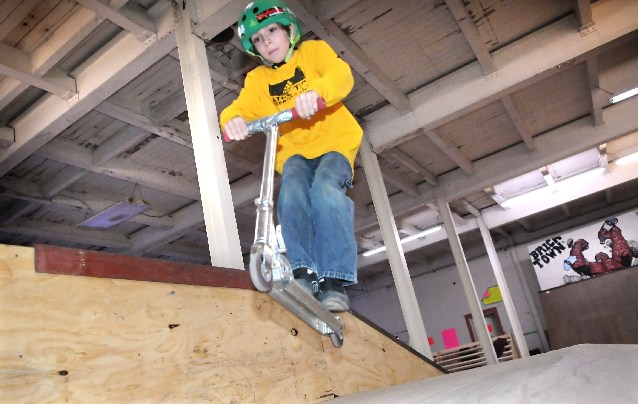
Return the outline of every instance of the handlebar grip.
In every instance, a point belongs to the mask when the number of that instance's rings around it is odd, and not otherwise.
[[[326,102],[324,98],[320,97],[319,97],[317,101],[318,106],[318,110],[322,110],[326,109]]]
[[[223,140],[228,143],[232,142],[232,141],[227,135],[225,131],[223,131],[222,134]]]
[[[320,97],[317,100],[318,111],[320,111],[326,109],[326,103],[324,98]],[[297,112],[296,108],[292,108],[291,111],[293,119],[295,119],[299,118],[298,112]]]
[[[319,97],[317,100],[317,104],[318,110],[319,111],[326,109],[326,103],[324,98]],[[293,120],[299,118],[299,116],[295,108],[288,109],[290,110],[279,112],[278,114],[281,114],[285,112],[290,111]],[[224,130],[222,133],[223,140],[228,143],[233,141],[227,136],[227,135]],[[252,123],[255,123],[261,120],[255,120],[257,121],[252,121]],[[290,120],[290,118],[287,118],[286,121]],[[277,114],[276,114],[272,116],[276,116]],[[261,118],[264,119],[266,118]]]

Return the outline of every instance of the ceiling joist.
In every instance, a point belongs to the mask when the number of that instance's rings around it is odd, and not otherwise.
[[[308,3],[302,0],[291,0],[286,2],[301,21],[306,26],[320,38],[327,42],[339,56],[343,58],[350,66],[395,108],[401,115],[412,110],[408,98],[388,76],[358,47],[333,21],[328,19],[320,21],[310,10]]]
[[[47,73],[42,76],[32,73],[33,69],[31,58],[27,55],[19,50],[0,42],[0,74],[1,74],[56,95],[65,100],[69,101],[77,96],[75,80],[62,72],[59,68],[50,69]]]
[[[512,93],[519,86],[531,84],[542,80],[555,72],[555,68],[569,62],[578,63],[591,56],[591,52],[629,33],[638,29],[638,2],[609,1],[593,3],[592,11],[596,24],[597,35],[584,38],[578,35],[572,36],[563,34],[573,30],[573,17],[568,16],[524,38],[513,45],[507,46],[493,53],[492,56],[499,67],[498,75],[487,81],[478,62],[466,66],[409,95],[410,101],[414,111],[404,115],[399,114],[394,108],[384,107],[368,115],[363,127],[374,149],[377,153],[407,141],[419,135],[418,129],[429,131]]]
[[[467,10],[462,0],[445,0],[446,4],[453,15],[463,34],[475,55],[485,75],[490,75],[497,71],[488,49],[481,38],[475,24]]]
[[[78,3],[94,12],[101,17],[109,20],[123,29],[136,37],[142,42],[148,45],[157,39],[155,23],[145,10],[138,5],[137,2],[129,2],[117,8],[113,7],[114,4],[108,5],[98,0],[74,0]],[[124,3],[119,1],[115,6]]]

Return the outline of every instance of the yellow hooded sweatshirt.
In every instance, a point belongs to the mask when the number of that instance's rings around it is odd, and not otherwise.
[[[353,89],[354,81],[349,65],[341,59],[336,54],[326,42],[319,40],[305,40],[293,54],[288,62],[277,68],[259,66],[247,74],[244,86],[236,100],[220,114],[220,123],[222,127],[233,117],[240,116],[249,121],[273,114],[286,109],[295,108],[294,99],[301,93],[313,90],[326,101],[327,108],[317,113],[309,120],[299,119],[280,125],[281,136],[278,141],[278,149],[274,168],[280,173],[286,160],[296,153],[310,160],[332,151],[339,152],[349,160],[354,173],[354,160],[362,139],[363,131],[353,116],[341,101]]]

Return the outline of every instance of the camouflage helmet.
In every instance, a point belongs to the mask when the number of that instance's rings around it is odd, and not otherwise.
[[[288,61],[294,49],[294,47],[299,41],[301,37],[301,31],[299,21],[283,0],[258,0],[249,3],[239,17],[238,22],[238,34],[244,49],[248,54],[259,57],[264,62],[266,62],[263,58],[255,49],[250,39],[256,33],[261,29],[273,23],[277,23],[289,27],[290,35],[290,49],[284,61]]]

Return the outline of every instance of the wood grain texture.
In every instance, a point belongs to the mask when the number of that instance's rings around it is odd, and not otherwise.
[[[37,273],[34,269],[34,249],[0,245],[0,401],[15,403],[53,402],[205,402],[226,403],[249,402],[270,403],[323,401],[334,397],[431,376],[441,372],[428,363],[348,313],[342,315],[346,328],[346,342],[342,349],[334,349],[328,337],[320,336],[289,313],[267,295],[252,290]]]

